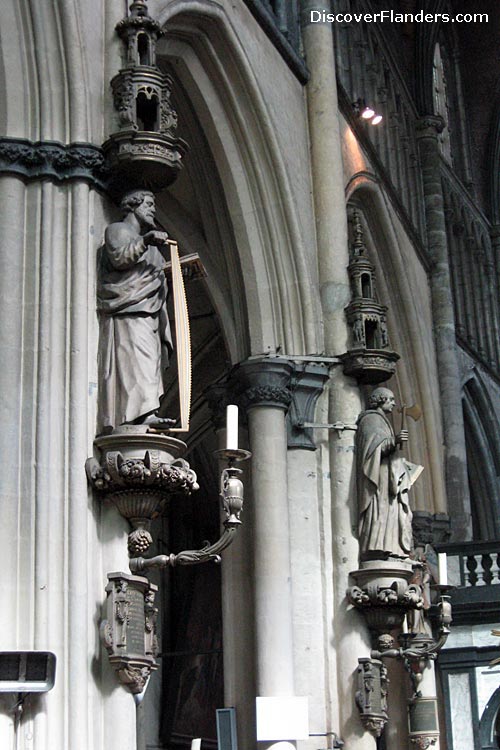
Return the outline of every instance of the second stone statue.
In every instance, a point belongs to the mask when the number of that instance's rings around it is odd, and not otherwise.
[[[360,414],[356,438],[360,560],[394,557],[407,558],[412,550],[412,514],[409,501],[409,490],[424,468],[412,463],[398,453],[398,447],[407,441],[409,433],[403,428],[396,436],[390,417],[395,405],[394,395],[388,388],[378,387],[372,393],[368,402],[368,409]]]

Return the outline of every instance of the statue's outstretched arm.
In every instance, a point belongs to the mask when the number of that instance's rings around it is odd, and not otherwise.
[[[108,259],[112,266],[119,270],[128,268],[136,264],[145,252],[147,247],[142,236],[132,234],[124,225],[110,225],[107,229],[105,235],[105,246]]]

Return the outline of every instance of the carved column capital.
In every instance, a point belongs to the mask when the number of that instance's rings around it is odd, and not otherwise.
[[[424,547],[428,544],[434,546],[449,541],[451,532],[450,527],[450,517],[446,514],[433,514],[426,511],[413,511],[412,526],[414,545],[416,547]]]
[[[241,407],[243,414],[256,407],[272,407],[282,409],[287,412],[287,448],[298,448],[312,450],[316,448],[313,437],[313,429],[304,427],[305,423],[314,421],[315,406],[329,377],[328,363],[316,362],[293,361],[283,357],[269,358],[265,357],[248,360],[236,366],[224,381],[211,386],[205,393],[215,429],[223,428],[225,421],[225,411],[228,404],[235,403]]]
[[[426,115],[416,120],[417,137],[431,137],[436,138],[444,130],[445,122],[442,116],[438,115]]]
[[[94,189],[106,190],[109,176],[109,168],[106,162],[101,148],[89,143],[78,143],[64,144],[54,141],[41,141],[33,142],[26,139],[3,137],[0,140],[0,174],[12,174],[20,176],[24,179],[29,181],[49,179],[59,183],[68,181],[81,180],[87,181]]]
[[[232,373],[229,384],[237,394],[239,403],[246,411],[258,407],[270,407],[279,408],[287,411],[292,398],[291,387],[291,381],[294,369],[293,363],[285,359],[265,357],[256,359],[250,359],[237,366]]]

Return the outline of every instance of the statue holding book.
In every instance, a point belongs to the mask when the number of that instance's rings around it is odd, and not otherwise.
[[[402,428],[396,436],[390,417],[395,405],[394,395],[388,388],[378,387],[372,393],[368,402],[368,409],[359,415],[356,442],[360,560],[394,557],[407,559],[412,549],[412,513],[409,501],[409,491],[424,467],[411,463],[398,453],[398,449],[408,441],[408,431]]]

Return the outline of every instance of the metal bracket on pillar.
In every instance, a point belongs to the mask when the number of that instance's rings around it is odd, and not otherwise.
[[[324,737],[329,738],[330,742],[328,746],[328,750],[335,750],[339,749],[340,750],[344,747],[344,743],[335,732],[325,732],[321,733],[310,733],[308,737]]]
[[[336,431],[339,438],[341,437],[341,432],[345,430],[352,431],[357,431],[357,424],[347,424],[343,422],[339,421],[334,423],[309,423],[307,422],[303,424],[303,428],[311,428],[309,429],[318,428],[332,430]]]

